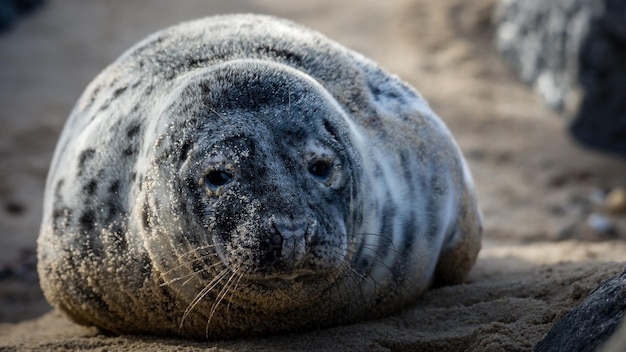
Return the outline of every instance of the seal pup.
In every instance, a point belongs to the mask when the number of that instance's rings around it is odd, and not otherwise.
[[[390,314],[411,303],[434,282],[459,283],[472,266],[480,247],[481,221],[470,173],[449,131],[414,90],[367,59],[313,31],[284,20],[258,15],[233,15],[202,19],[165,29],[138,43],[109,66],[88,86],[72,112],[58,142],[47,180],[42,227],[38,243],[38,269],[43,290],[49,301],[76,322],[119,334],[152,334],[207,338],[226,338],[272,332],[302,330],[347,323]]]

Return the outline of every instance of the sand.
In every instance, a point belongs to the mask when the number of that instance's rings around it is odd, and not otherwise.
[[[105,1],[51,0],[38,12],[22,20],[12,31],[0,35],[0,246],[0,350],[119,350],[304,351],[324,350],[343,351],[528,351],[549,329],[552,324],[582,300],[597,284],[622,270],[626,259],[626,215],[608,213],[601,205],[604,192],[626,184],[626,161],[579,148],[565,134],[567,120],[546,109],[533,90],[518,81],[495,52],[490,21],[494,0],[388,0],[307,1],[251,0],[224,1],[180,0]],[[56,140],[73,104],[90,80],[129,46],[154,31],[181,22],[215,13],[250,12],[272,14],[298,21],[370,57],[417,88],[451,128],[473,171],[485,220],[484,246],[476,265],[465,284],[429,290],[417,304],[392,317],[313,332],[228,341],[191,341],[144,336],[104,336],[93,329],[75,325],[48,306],[40,292],[33,267],[45,178]],[[607,216],[616,230],[603,235],[586,225],[589,214]]]

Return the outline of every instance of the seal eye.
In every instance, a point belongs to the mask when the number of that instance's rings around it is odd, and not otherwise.
[[[230,183],[232,179],[232,175],[224,171],[219,170],[215,170],[209,172],[205,177],[207,184],[211,187],[216,188]]]
[[[328,161],[319,159],[314,162],[308,167],[308,171],[314,176],[320,179],[326,179],[330,176],[330,172],[332,168],[332,166]]]

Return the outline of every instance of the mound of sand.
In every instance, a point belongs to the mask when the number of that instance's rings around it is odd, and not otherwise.
[[[467,284],[440,288],[430,291],[413,307],[398,315],[378,320],[306,333],[227,341],[194,341],[143,336],[127,336],[111,337],[98,334],[97,329],[81,327],[70,322],[58,312],[49,313],[40,318],[16,324],[0,325],[0,347],[11,347],[23,350],[53,349],[108,350],[203,350],[210,347],[212,351],[459,351],[527,351],[544,336],[553,323],[575,306],[602,281],[620,272],[624,265],[615,263],[573,263],[537,266],[515,270],[492,270],[510,265],[510,259],[484,258]]]

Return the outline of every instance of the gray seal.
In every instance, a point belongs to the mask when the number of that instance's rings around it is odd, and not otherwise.
[[[432,283],[460,283],[472,266],[480,249],[481,221],[470,173],[449,131],[415,90],[360,55],[310,30],[285,20],[255,15],[233,15],[208,18],[186,23],[156,33],[130,49],[105,70],[87,87],[71,114],[58,143],[47,180],[42,228],[38,242],[38,271],[46,299],[76,322],[114,333],[172,335],[200,338],[222,338],[318,328],[388,315],[414,302]]]

